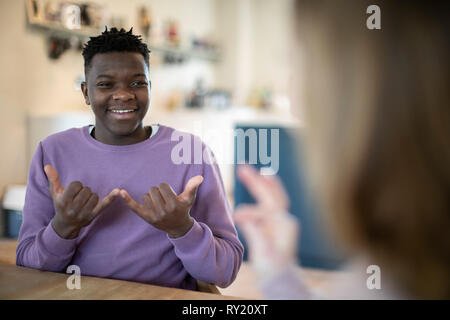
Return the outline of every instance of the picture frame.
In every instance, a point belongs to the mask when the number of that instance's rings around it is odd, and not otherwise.
[[[40,0],[26,0],[26,8],[28,21],[29,23],[33,23],[40,22],[44,20],[44,11],[43,2]]]

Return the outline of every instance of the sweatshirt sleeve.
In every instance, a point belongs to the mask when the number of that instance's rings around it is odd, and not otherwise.
[[[45,173],[43,169],[45,164],[51,164],[46,162],[42,144],[40,143],[32,159],[29,172],[24,209],[23,210],[23,222],[19,234],[18,245],[16,251],[16,265],[23,266],[42,270],[55,271],[63,271],[70,261],[75,251],[77,239],[63,239],[55,232],[51,224],[51,221],[55,213],[52,199],[49,190],[49,184]]]
[[[191,216],[194,220],[193,226],[184,236],[174,239],[168,237],[174,246],[175,253],[182,262],[189,274],[196,279],[217,285],[224,288],[230,285],[235,279],[242,262],[244,249],[238,238],[237,232],[233,222],[230,208],[218,166],[211,151],[206,147],[207,151],[201,171],[196,173],[202,175],[204,179],[197,192],[196,200],[191,210]]]

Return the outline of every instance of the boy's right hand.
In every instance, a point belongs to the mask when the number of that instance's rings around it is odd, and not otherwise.
[[[57,234],[63,238],[68,239],[76,238],[82,228],[88,225],[98,216],[101,211],[111,204],[111,203],[119,194],[120,189],[115,189],[100,202],[97,194],[91,192],[90,187],[85,187],[79,182],[72,182],[65,188],[61,185],[58,173],[51,165],[45,165],[44,170],[50,183],[50,193],[53,200],[55,211],[55,215],[52,221],[52,226]]]

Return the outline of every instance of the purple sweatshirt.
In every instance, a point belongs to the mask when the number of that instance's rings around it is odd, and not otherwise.
[[[172,141],[172,133],[181,133],[161,124],[157,133],[150,138],[137,144],[121,146],[107,145],[96,140],[89,134],[89,127],[75,128],[49,136],[39,144],[32,160],[29,173],[23,217],[17,250],[16,264],[37,269],[61,272],[65,272],[68,265],[78,265],[83,275],[111,278],[186,289],[196,289],[196,279],[225,287],[231,284],[235,278],[242,262],[243,247],[237,236],[219,169],[216,163],[208,159],[200,164],[174,164],[171,157],[172,151],[179,141]],[[114,188],[126,189],[138,203],[151,187],[167,182],[177,194],[181,193],[190,177],[202,175],[204,179],[197,192],[197,197],[190,213],[195,222],[192,227],[184,236],[174,239],[145,221],[130,209],[119,196],[89,226],[85,227],[75,239],[63,239],[53,229],[51,221],[55,213],[47,178],[43,169],[46,164],[53,166],[59,174],[62,186],[66,187],[73,181],[79,181],[103,198]],[[199,138],[182,132],[181,137],[190,136],[193,146],[195,142],[202,146],[202,150],[209,150]]]

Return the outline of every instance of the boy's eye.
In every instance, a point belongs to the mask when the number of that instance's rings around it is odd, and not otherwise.
[[[131,83],[131,87],[142,87],[147,86],[147,82],[145,81],[135,81]]]
[[[104,88],[110,87],[111,85],[111,83],[109,82],[99,82],[98,84],[97,82],[97,87]]]

